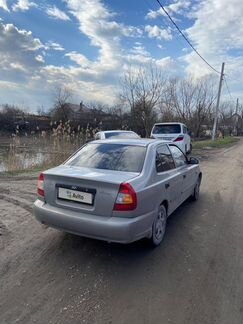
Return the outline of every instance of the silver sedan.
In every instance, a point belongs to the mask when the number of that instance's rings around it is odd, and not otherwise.
[[[193,158],[188,159],[175,144],[153,139],[126,140],[101,140],[88,143],[72,156],[63,164],[40,174],[38,182],[38,198],[34,204],[34,214],[41,223],[59,229],[82,236],[109,241],[124,243],[129,243],[146,237],[150,239],[154,245],[159,245],[163,239],[165,233],[167,217],[172,214],[174,210],[188,198],[198,199],[202,176],[197,159]]]

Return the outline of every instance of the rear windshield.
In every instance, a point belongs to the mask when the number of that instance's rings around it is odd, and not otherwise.
[[[167,124],[163,125],[155,125],[153,129],[153,134],[176,134],[181,133],[181,128],[180,124]]]
[[[110,133],[105,133],[105,137],[108,138],[137,138],[140,137],[135,134],[136,133],[126,132],[108,132]]]
[[[141,172],[143,165],[146,152],[146,147],[138,146],[134,145],[114,144],[96,144],[90,143],[85,146],[65,164],[80,167],[84,167],[100,169],[105,169],[118,171],[135,172]]]

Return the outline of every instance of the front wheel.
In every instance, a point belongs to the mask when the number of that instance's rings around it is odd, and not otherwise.
[[[152,234],[151,241],[154,246],[158,246],[162,241],[164,237],[166,229],[167,213],[166,209],[164,205],[160,205],[155,219],[152,228]]]
[[[199,177],[195,185],[193,194],[192,195],[192,199],[193,201],[197,201],[199,198],[200,188],[201,180]]]
[[[185,153],[190,154],[191,154],[192,150],[192,144],[190,144],[190,146],[189,150]]]

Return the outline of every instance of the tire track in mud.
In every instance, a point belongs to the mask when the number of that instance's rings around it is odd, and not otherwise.
[[[1,199],[8,202],[20,207],[31,213],[33,209],[32,204],[29,203],[29,202],[17,199],[18,198],[13,198],[4,194],[0,194],[0,199]]]
[[[4,248],[5,247],[9,240],[9,234],[10,234],[8,229],[6,225],[2,222],[0,220],[0,250]]]
[[[15,176],[9,177],[11,176],[1,176],[0,174],[0,180],[4,181],[13,182],[25,180],[25,181],[28,180],[36,180],[37,183],[38,175],[39,174],[31,176],[30,175],[22,176]]]

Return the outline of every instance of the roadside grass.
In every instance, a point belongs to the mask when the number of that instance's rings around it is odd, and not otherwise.
[[[79,148],[88,140],[93,137],[97,129],[88,128],[84,129],[79,126],[75,129],[71,129],[70,121],[63,123],[61,121],[52,125],[52,130],[50,134],[44,132],[33,135],[25,136],[19,136],[19,132],[16,128],[16,133],[4,155],[0,158],[5,170],[1,172],[1,176],[7,175],[8,176],[12,176],[21,174],[41,171],[58,165],[62,163],[74,152]]]
[[[216,139],[215,141],[210,140],[206,140],[196,141],[192,142],[192,145],[193,149],[200,149],[217,148],[226,147],[231,145],[239,141],[241,139],[237,137],[232,137],[228,136],[228,137]]]

